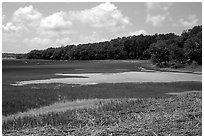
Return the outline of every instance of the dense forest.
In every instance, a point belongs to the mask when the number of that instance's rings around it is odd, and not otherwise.
[[[113,39],[109,41],[101,42],[97,43],[93,43],[74,45],[69,45],[61,47],[55,48],[52,47],[44,50],[33,50],[26,54],[24,58],[31,59],[36,59],[59,60],[97,60],[112,59],[116,60],[121,59],[137,59],[144,60],[151,59],[153,63],[159,66],[166,66],[174,64],[186,64],[195,63],[201,65],[202,63],[202,26],[196,26],[191,29],[185,30],[180,35],[176,35],[173,33],[163,34],[145,35],[131,36]]]

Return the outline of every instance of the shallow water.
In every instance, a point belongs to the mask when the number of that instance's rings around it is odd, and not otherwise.
[[[15,84],[11,84],[11,85],[16,86],[21,86],[31,84],[53,83],[73,84],[84,85],[94,85],[102,83],[133,83],[152,82],[168,82],[187,81],[202,81],[202,75],[183,73],[163,72],[125,72],[121,73],[92,73],[72,74],[61,74],[59,73],[54,75],[61,76],[63,76],[63,78],[54,78],[50,79],[34,80],[16,82]],[[78,76],[78,78],[72,77],[70,76]],[[66,75],[69,78],[65,78]]]

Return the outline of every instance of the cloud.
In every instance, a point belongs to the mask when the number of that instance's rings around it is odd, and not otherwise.
[[[146,18],[146,22],[148,23],[148,22],[152,23],[152,25],[156,27],[161,26],[164,21],[165,21],[166,17],[166,15],[157,15],[153,16],[149,14],[148,14]]]
[[[93,32],[92,34],[88,35],[80,35],[79,38],[79,42],[76,44],[87,43],[93,43],[98,42],[107,41],[107,39],[102,37],[98,32]]]
[[[23,41],[23,43],[30,46],[31,47],[40,47],[38,48],[42,49],[52,46],[50,45],[54,46],[57,46],[66,45],[70,42],[70,38],[68,37],[57,38],[53,39],[45,38],[38,37],[34,37],[32,38],[25,38]]]
[[[96,42],[99,36],[97,32],[94,32],[90,35],[80,35],[80,37],[79,38],[81,42],[79,43],[85,43]]]
[[[13,21],[17,23],[26,23],[24,22],[29,23],[31,23],[32,26],[34,22],[35,24],[35,21],[37,21],[41,20],[42,16],[42,14],[38,11],[34,9],[32,5],[27,6],[22,8],[20,8],[14,12],[13,17]]]
[[[108,2],[107,2],[99,5],[90,9],[88,9],[80,11],[73,11],[69,12],[70,17],[72,20],[76,20],[81,22],[85,24],[89,24],[94,27],[98,28],[109,27],[122,26],[129,25],[131,24],[128,17],[124,17],[120,10],[119,11],[115,5]]]
[[[167,11],[170,7],[171,5],[172,7],[172,3],[164,2],[147,2],[146,4],[146,8],[148,9],[146,9],[148,12],[154,10],[158,10]]]
[[[7,32],[19,32],[23,30],[27,32],[28,32],[33,28],[28,28],[31,27],[38,27],[39,25],[39,23],[42,17],[42,14],[36,10],[34,9],[32,5],[28,6],[26,6],[22,8],[17,9],[13,14],[12,16],[12,20],[5,25],[2,26],[3,29]],[[5,18],[4,16],[3,18]]]
[[[99,4],[95,7],[83,10],[61,11],[57,12],[47,15],[46,16],[31,5],[26,6],[19,8],[15,11],[14,11],[11,19],[9,22],[7,21],[2,25],[3,33],[3,37],[4,45],[10,45],[10,39],[11,39],[21,45],[24,51],[29,51],[29,49],[42,49],[46,48],[50,46],[57,46],[69,44],[70,42],[75,43],[84,43],[104,41],[105,40],[116,37],[122,33],[128,33],[127,26],[132,25],[128,17],[122,14],[122,12],[112,3],[107,2],[105,3]],[[6,33],[8,32],[16,32],[14,33]]]
[[[66,13],[61,11],[62,12],[58,12],[46,17],[41,20],[40,27],[47,30],[54,30],[58,31],[69,28],[72,26],[72,22],[68,20],[65,19],[67,18],[66,15],[67,17]]]
[[[59,46],[62,45],[66,45],[70,43],[71,39],[67,37],[63,37],[65,38],[59,38],[55,40],[54,44]]]
[[[63,37],[74,33],[72,32],[76,32],[72,28],[76,28],[76,24],[79,25],[85,25],[88,27],[92,27],[89,29],[102,29],[107,32],[114,34],[119,31],[124,30],[125,30],[126,26],[131,24],[128,17],[125,17],[117,8],[114,4],[108,3],[103,3],[92,8],[79,11],[60,12],[56,13],[53,14],[43,18],[42,19],[40,23],[40,27],[38,32],[44,36],[46,33],[47,37],[50,37],[54,38],[62,36]],[[94,35],[92,34],[85,37],[87,43],[90,40],[94,39],[97,36],[90,37]]]
[[[15,26],[12,22],[8,22],[6,25],[2,25],[3,30],[7,32],[17,32],[22,29],[20,26]]]
[[[51,40],[47,38],[43,38],[36,37],[32,38],[25,38],[23,41],[23,43],[30,45],[37,45],[35,46],[40,45],[48,45],[52,43],[52,40]]]
[[[5,21],[6,17],[6,15],[2,15],[2,23]]]
[[[159,4],[160,3],[152,2],[148,2],[147,4],[146,2],[147,11],[149,11],[153,9],[155,9],[159,7],[160,7]]]
[[[192,14],[188,16],[187,19],[188,20],[182,19],[184,18],[179,19],[179,23],[185,27],[191,27],[197,24],[198,20],[195,14]]]
[[[134,32],[130,32],[130,35],[140,35],[141,34],[146,35],[147,33],[147,31],[142,29]]]
[[[169,11],[169,9],[172,5],[172,3],[164,2],[150,2],[146,3],[146,12],[147,10],[146,23],[150,22],[148,23],[151,23],[154,27],[158,27],[162,25],[165,20],[167,20],[171,21],[172,19],[169,15],[168,9]]]

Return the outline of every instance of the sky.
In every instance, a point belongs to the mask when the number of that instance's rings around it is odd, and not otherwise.
[[[161,3],[157,2],[152,3],[134,2],[76,2],[78,3],[70,2],[35,2],[37,3],[21,2],[16,3],[12,2],[2,2],[2,53],[25,53],[35,49],[45,49],[49,47],[59,47],[74,44],[98,42],[109,40],[119,37],[142,34],[145,35],[152,35],[156,33],[170,33],[181,34],[183,30],[189,29],[197,25],[202,25],[202,2],[171,2],[173,3],[165,2]]]

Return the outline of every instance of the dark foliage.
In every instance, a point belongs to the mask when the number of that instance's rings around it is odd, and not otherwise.
[[[201,65],[202,63],[202,26],[196,26],[191,29],[184,30],[180,36],[173,34],[175,33],[162,34],[146,35],[130,36],[121,38],[113,39],[109,41],[101,42],[97,43],[93,43],[74,45],[69,45],[61,47],[55,48],[50,48],[43,50],[33,50],[28,53],[26,59],[36,59],[59,60],[97,60],[112,59],[116,60],[121,59],[151,59],[158,65],[162,65],[166,66],[169,62],[185,64],[183,63],[189,63],[196,62]]]
[[[164,66],[169,62],[170,58],[169,59],[170,53],[170,51],[165,41],[160,40],[158,41],[155,43],[154,43],[150,46],[150,50],[152,61],[160,66],[164,65]]]

